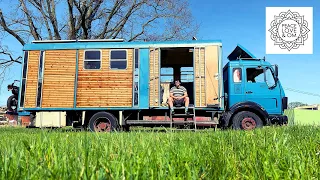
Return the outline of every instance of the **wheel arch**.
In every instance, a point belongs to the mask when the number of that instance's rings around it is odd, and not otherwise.
[[[248,111],[254,113],[258,116],[259,116],[265,126],[268,122],[267,121],[269,116],[268,112],[261,106],[258,104],[254,102],[248,101],[244,102],[243,102],[235,104],[230,108],[225,116],[225,123],[227,127],[230,127],[232,123],[232,118],[239,112],[244,111]]]

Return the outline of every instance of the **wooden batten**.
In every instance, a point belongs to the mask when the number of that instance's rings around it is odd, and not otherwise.
[[[132,107],[132,98],[133,76],[133,49],[127,49],[127,69],[123,70],[116,70],[110,69],[110,60],[109,56],[110,52],[110,49],[102,49],[101,69],[97,70],[85,70],[83,66],[84,64],[84,50],[79,50],[78,73],[77,96],[77,107]]]
[[[39,59],[40,51],[29,51],[28,62],[28,69],[26,83],[25,98],[25,102],[24,107],[27,108],[35,108],[36,106],[36,102],[38,77],[38,73]]]
[[[72,108],[74,101],[74,86],[76,70],[76,50],[49,50],[45,52],[44,77],[43,84],[42,107],[45,108],[59,108],[63,107],[68,108]]]
[[[157,48],[151,48],[150,51],[149,56],[150,64],[150,68],[149,75],[150,73],[149,90],[149,106],[151,107],[155,107],[160,105],[159,92],[159,82],[160,78],[159,71],[159,49]]]

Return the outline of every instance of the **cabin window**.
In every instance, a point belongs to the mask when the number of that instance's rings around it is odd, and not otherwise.
[[[181,81],[182,82],[193,82],[194,80],[194,72],[193,67],[181,67],[180,71]]]
[[[127,69],[127,51],[125,50],[111,50],[110,55],[110,68],[113,69]]]
[[[166,83],[164,82],[168,83],[173,82],[174,77],[173,73],[174,71],[172,67],[162,67],[160,70],[161,74],[160,75],[160,79],[161,83]]]
[[[23,68],[22,79],[21,92],[20,103],[20,107],[24,107],[25,96],[26,82],[27,73],[28,67],[28,51],[25,51],[24,54]]]
[[[43,85],[42,87],[43,83],[43,79],[44,67],[43,69],[44,65],[44,51],[41,51],[40,54],[39,60],[38,77],[38,83],[37,94],[36,107],[41,107],[42,93]]]
[[[242,73],[241,68],[234,68],[233,71],[233,82],[238,83],[240,83],[242,80]]]
[[[84,58],[84,69],[101,69],[101,51],[99,50],[87,50],[83,53],[85,53]]]

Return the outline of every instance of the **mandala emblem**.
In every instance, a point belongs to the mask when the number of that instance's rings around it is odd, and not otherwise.
[[[267,31],[271,32],[271,38],[274,42],[274,45],[278,45],[281,49],[286,49],[289,51],[293,49],[298,49],[300,45],[304,45],[304,43],[308,38],[308,32],[310,31],[308,28],[308,23],[305,19],[304,21],[304,16],[300,16],[299,13],[288,10],[287,12],[282,12],[278,15],[280,16],[275,16],[273,21],[271,23],[271,28]]]

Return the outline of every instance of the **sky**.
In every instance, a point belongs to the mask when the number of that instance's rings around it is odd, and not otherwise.
[[[280,81],[284,87],[316,94],[320,94],[320,73],[319,69],[320,65],[320,0],[222,0],[190,0],[190,7],[195,19],[200,25],[200,30],[197,39],[206,40],[222,40],[223,58],[224,64],[228,62],[227,57],[239,43],[257,57],[266,57],[266,60],[273,64],[279,65],[279,77]],[[266,7],[313,7],[313,54],[309,55],[274,55],[266,54],[266,30],[265,15]],[[7,98],[11,95],[5,87],[15,79],[20,79],[21,73],[21,66],[17,64],[10,68],[9,74],[0,89],[0,105],[5,105]],[[289,98],[289,102],[298,101],[310,104],[320,104],[320,97],[303,94],[289,91],[285,89],[285,93]],[[22,48],[12,37],[8,36],[0,43],[8,46],[18,55],[22,55]],[[11,5],[5,0],[1,0],[3,8]]]

